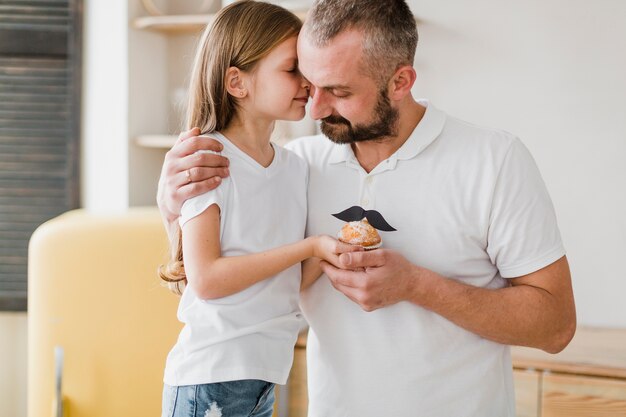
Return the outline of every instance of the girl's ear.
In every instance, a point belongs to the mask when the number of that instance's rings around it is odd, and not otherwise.
[[[225,79],[226,87],[227,92],[234,97],[239,98],[244,98],[248,93],[245,87],[244,75],[240,69],[236,67],[231,67],[227,70]]]
[[[403,65],[398,68],[394,74],[390,82],[390,98],[393,100],[402,100],[406,95],[410,94],[412,86],[414,85],[417,76],[414,67],[407,65]]]

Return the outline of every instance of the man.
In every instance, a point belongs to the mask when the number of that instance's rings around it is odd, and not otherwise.
[[[576,323],[570,275],[552,204],[532,157],[518,139],[505,132],[472,126],[447,115],[426,101],[416,101],[410,93],[416,77],[412,64],[417,38],[414,18],[404,0],[320,0],[312,7],[298,41],[299,68],[311,84],[311,117],[321,120],[322,136],[300,139],[287,145],[308,162],[310,171],[307,233],[334,235],[343,224],[330,215],[354,205],[379,211],[397,232],[383,232],[383,249],[341,255],[343,270],[323,263],[324,276],[302,294],[301,307],[310,327],[307,350],[310,417],[342,416],[442,416],[515,416],[509,345],[533,346],[552,353],[562,350],[573,337]],[[193,154],[198,149],[220,150],[196,130],[184,133],[166,157],[159,189],[158,204],[167,223],[174,222],[185,199],[219,185],[219,176],[227,175],[227,163],[219,155]]]

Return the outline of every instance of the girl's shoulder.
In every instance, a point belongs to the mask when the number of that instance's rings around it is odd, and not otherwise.
[[[214,132],[211,132],[200,135],[202,137],[209,138],[215,140],[223,145],[223,152],[218,152],[207,150],[202,150],[197,152],[220,154],[225,151],[227,152],[234,146],[224,135],[217,131]]]

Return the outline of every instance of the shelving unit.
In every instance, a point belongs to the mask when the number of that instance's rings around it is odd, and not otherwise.
[[[174,144],[178,137],[174,135],[140,135],[135,138],[136,143],[140,146],[150,148],[170,149]]]
[[[160,15],[144,16],[134,19],[132,23],[133,27],[140,30],[147,30],[163,34],[168,36],[200,34],[205,27],[212,22],[215,14],[187,14],[183,15]],[[166,149],[171,148],[176,141],[177,137],[173,135],[159,134],[146,134],[135,137],[135,143],[143,148]],[[304,20],[307,10],[292,11],[301,19]]]

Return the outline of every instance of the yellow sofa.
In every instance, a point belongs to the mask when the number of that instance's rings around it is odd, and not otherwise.
[[[28,417],[57,416],[54,347],[62,347],[64,354],[62,379],[63,415],[71,417],[124,417],[159,416],[161,407],[162,376],[166,355],[175,341],[181,326],[176,317],[178,298],[162,287],[156,274],[156,267],[167,259],[167,239],[156,208],[137,208],[118,215],[99,215],[80,210],[68,212],[42,225],[32,236],[29,249],[28,357]]]

